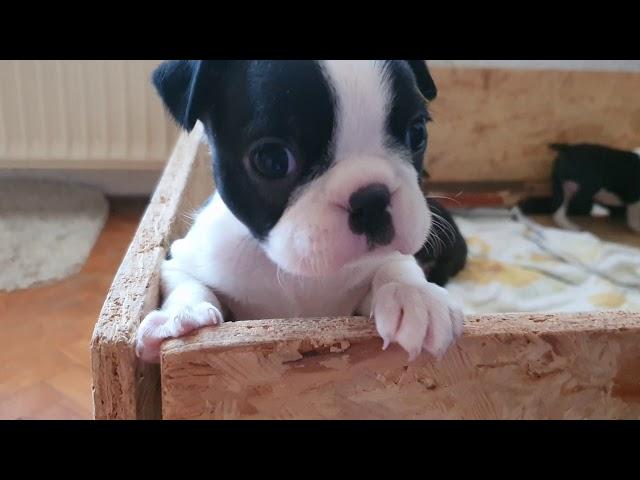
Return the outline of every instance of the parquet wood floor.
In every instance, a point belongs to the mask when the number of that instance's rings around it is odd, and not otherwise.
[[[0,419],[90,419],[92,415],[91,384],[89,345],[94,325],[111,282],[133,236],[147,203],[147,199],[111,199],[108,221],[81,272],[60,282],[15,292],[0,292]]]

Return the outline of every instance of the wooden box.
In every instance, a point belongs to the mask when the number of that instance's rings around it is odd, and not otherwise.
[[[163,345],[161,366],[144,364],[135,358],[134,339],[140,320],[159,303],[159,267],[172,241],[186,234],[191,214],[213,191],[210,163],[197,129],[180,138],[105,301],[91,341],[93,380],[94,416],[98,419],[274,419],[531,419],[640,418],[640,313],[628,312],[553,314],[499,314],[467,317],[463,337],[438,364],[425,355],[409,365],[406,354],[394,345],[384,352],[372,321],[367,318],[282,319],[236,322],[201,330],[188,337],[168,341]],[[431,132],[430,168],[432,176],[442,184],[494,189],[524,187],[547,181],[552,156],[543,146],[552,141],[599,141],[625,148],[640,146],[640,105],[632,103],[640,76],[629,73],[532,71],[433,69],[441,94],[432,107],[436,121]],[[616,100],[629,91],[626,102]]]

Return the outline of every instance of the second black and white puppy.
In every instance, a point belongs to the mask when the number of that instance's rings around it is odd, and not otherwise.
[[[153,76],[154,84],[172,116],[188,131],[200,120],[211,148],[217,192],[198,214],[188,234],[171,246],[171,256],[161,267],[161,284],[164,301],[161,309],[150,313],[142,322],[137,335],[137,355],[147,361],[157,361],[162,340],[183,335],[201,326],[220,324],[225,318],[239,320],[275,318],[363,315],[373,316],[385,348],[394,341],[407,351],[411,360],[424,350],[439,358],[462,331],[464,314],[443,288],[427,281],[414,256],[427,241],[433,219],[418,182],[427,145],[428,102],[436,97],[436,88],[424,61],[169,61],[160,65]]]
[[[591,144],[553,144],[549,146],[558,153],[553,166],[552,180],[553,184],[553,198],[552,202],[553,218],[557,225],[565,229],[576,230],[581,229],[568,219],[568,215],[589,215],[595,203],[607,207],[624,209],[629,228],[640,233],[640,148],[632,152]]]

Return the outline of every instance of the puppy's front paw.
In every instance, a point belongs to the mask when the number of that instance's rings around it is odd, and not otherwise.
[[[155,363],[159,361],[160,348],[163,341],[169,338],[175,338],[185,335],[198,328],[210,325],[215,325],[223,323],[223,317],[219,309],[207,302],[200,302],[192,307],[188,306],[174,312],[160,311],[153,311],[148,314],[141,323],[137,333],[136,346],[136,355],[146,362]]]
[[[377,329],[384,341],[383,349],[387,348],[390,343],[395,342],[408,352],[410,361],[414,360],[423,349],[440,359],[454,340],[462,333],[464,317],[461,309],[453,303],[447,291],[439,286],[426,282],[422,285],[416,286],[393,282],[382,286],[374,294],[372,314],[375,318]]]

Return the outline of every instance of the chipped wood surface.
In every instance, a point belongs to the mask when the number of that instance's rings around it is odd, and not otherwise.
[[[141,364],[135,356],[134,347],[135,334],[141,319],[159,304],[159,267],[172,240],[183,235],[190,224],[188,214],[200,206],[213,189],[212,178],[208,161],[200,148],[202,130],[199,126],[189,135],[183,134],[180,138],[131,244],[114,279],[95,327],[91,343],[94,411],[94,419],[107,419],[160,418],[160,382],[158,365]]]
[[[273,419],[529,419],[640,418],[640,315],[621,312],[591,314],[537,315],[514,314],[468,317],[462,340],[437,364],[425,355],[408,365],[404,352],[394,346],[384,353],[372,322],[364,318],[281,320],[264,320],[228,323],[216,328],[204,329],[189,337],[165,342],[162,354],[162,373],[163,417],[169,419]]]

